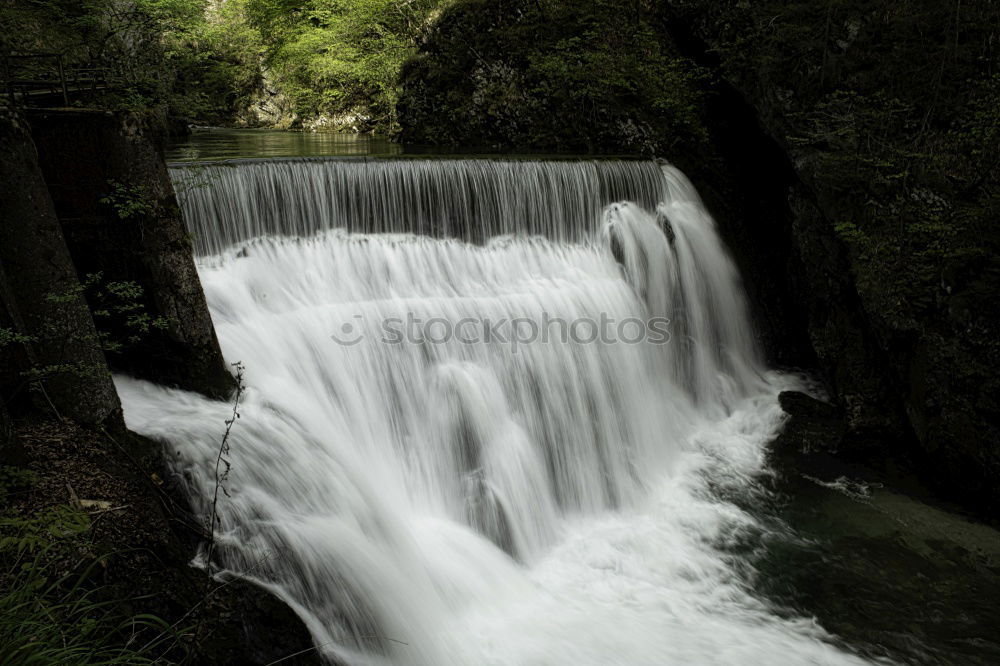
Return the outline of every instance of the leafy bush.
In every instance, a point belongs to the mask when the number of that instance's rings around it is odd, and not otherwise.
[[[680,143],[692,146],[702,144],[708,136],[701,119],[700,70],[681,56],[657,33],[651,13],[639,2],[545,0],[502,3],[491,0],[472,0],[451,5],[430,29],[421,51],[405,68],[401,114],[406,138],[419,142],[517,148],[654,153]]]
[[[5,564],[0,570],[0,663],[53,665],[138,664],[154,663],[172,631],[166,623],[152,615],[129,615],[124,613],[118,599],[109,598],[108,590],[92,582],[94,570],[102,565],[102,558],[93,556],[87,538],[91,525],[90,517],[80,509],[63,503],[25,514],[23,504],[19,504],[19,512],[12,511],[8,496],[28,490],[38,480],[34,472],[4,465],[0,470],[0,495],[5,507],[0,516],[0,558]],[[80,569],[79,562],[89,563]]]
[[[175,25],[163,31],[164,67],[172,72],[173,81],[169,102],[171,115],[175,117],[197,119],[204,122],[227,123],[240,116],[260,94],[263,83],[262,61],[264,49],[259,32],[249,25],[245,12],[245,0],[230,0],[222,4],[209,3],[204,0],[183,0],[198,7],[199,11],[192,20]]]
[[[415,50],[416,38],[430,16],[446,0],[307,0],[300,2],[285,0],[240,0],[241,11],[248,23],[258,30],[264,45],[264,65],[271,74],[277,87],[292,100],[295,111],[301,116],[360,116],[367,126],[387,130],[395,129],[400,67]]]
[[[99,599],[95,591],[84,588],[87,573],[63,575],[52,580],[44,552],[3,576],[0,586],[0,663],[9,664],[66,666],[83,665],[151,664],[156,662],[157,653],[147,644],[131,645],[127,639],[140,627],[151,627],[161,631],[168,627],[152,616],[121,617],[116,610],[116,601]]]

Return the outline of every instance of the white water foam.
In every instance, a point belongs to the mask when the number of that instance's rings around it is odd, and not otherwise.
[[[307,623],[322,654],[344,663],[381,665],[860,664],[809,618],[789,619],[755,596],[724,546],[758,527],[749,514],[720,497],[718,490],[745,491],[766,471],[765,446],[783,420],[776,393],[795,381],[766,370],[760,358],[736,272],[694,190],[678,171],[663,168],[657,206],[619,203],[548,238],[517,233],[474,244],[480,233],[445,239],[406,234],[387,221],[384,233],[351,233],[328,208],[308,215],[328,222],[296,238],[277,228],[250,242],[259,219],[236,233],[237,213],[205,246],[225,249],[200,261],[201,276],[225,357],[245,363],[248,388],[231,440],[233,467],[223,508],[217,559],[230,570],[258,581],[290,603]],[[208,514],[221,431],[230,406],[197,396],[118,376],[128,427],[164,441],[197,512]],[[457,339],[389,344],[381,340],[386,318],[440,318],[445,322],[527,318],[597,319],[602,314],[612,319],[669,317],[671,338],[667,344],[563,340],[465,343]],[[539,169],[548,181],[574,181],[576,196],[588,196],[580,167],[564,170],[555,162]],[[593,197],[562,208],[593,212],[609,202]],[[242,176],[217,187],[249,187]],[[211,230],[211,219],[197,218],[191,226]],[[519,179],[520,168],[493,170]],[[420,163],[418,180],[434,169]],[[647,180],[649,165],[635,166]]]

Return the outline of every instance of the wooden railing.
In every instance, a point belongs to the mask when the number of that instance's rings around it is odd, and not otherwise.
[[[72,100],[88,94],[92,96],[108,87],[108,72],[106,68],[93,67],[67,66],[61,53],[32,53],[30,54],[9,54],[4,56],[2,74],[4,86],[11,102],[26,105],[37,103],[50,103],[54,98],[68,106]]]

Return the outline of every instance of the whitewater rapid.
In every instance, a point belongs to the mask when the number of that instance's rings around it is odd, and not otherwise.
[[[247,389],[230,439],[232,464],[214,559],[224,568],[258,582],[286,601],[305,621],[321,654],[347,664],[436,666],[459,665],[861,664],[811,619],[777,611],[752,593],[752,570],[726,547],[763,529],[751,515],[724,497],[761,493],[757,480],[768,473],[765,447],[784,421],[776,394],[798,380],[766,369],[758,349],[737,273],[691,184],[674,168],[648,163],[437,161],[362,162],[357,174],[346,161],[280,161],[174,169],[175,183],[196,176],[208,184],[181,191],[187,224],[199,233],[199,271],[224,355],[245,365]],[[197,513],[209,514],[219,442],[232,405],[125,377],[116,377],[129,428],[162,441]],[[588,323],[632,321],[627,342],[620,327],[590,342]],[[544,340],[531,324],[555,319],[557,323]]]

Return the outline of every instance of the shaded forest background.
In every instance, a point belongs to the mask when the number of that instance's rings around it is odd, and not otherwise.
[[[67,67],[107,67],[116,89],[102,101],[106,106],[130,109],[158,108],[171,118],[207,124],[232,124],[288,128],[310,123],[332,129],[391,131],[398,127],[394,112],[400,91],[399,74],[402,63],[415,52],[417,37],[444,0],[168,0],[5,0],[0,27],[0,54],[61,51]]]

